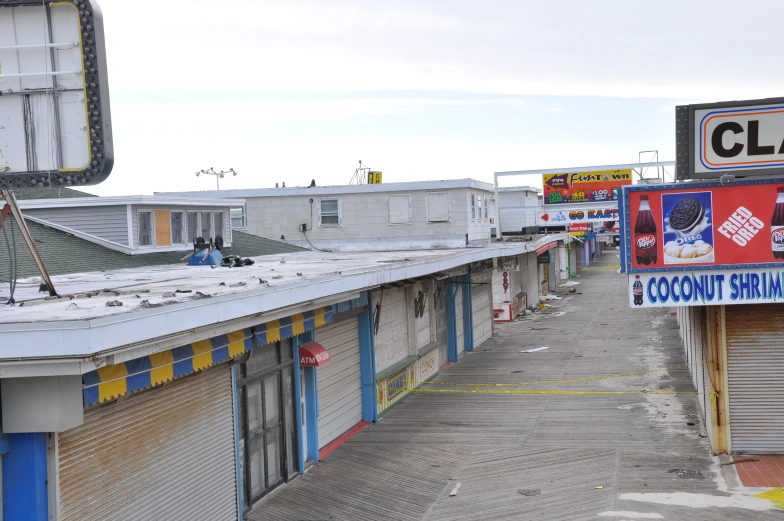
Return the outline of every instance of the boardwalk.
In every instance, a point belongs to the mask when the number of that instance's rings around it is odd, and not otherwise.
[[[301,477],[286,486],[252,511],[250,518],[260,520],[539,520],[658,519],[691,521],[781,519],[781,511],[769,509],[772,504],[726,488],[717,463],[709,452],[694,395],[590,394],[487,394],[426,392],[413,395]],[[618,257],[611,251],[583,273],[576,294],[566,294],[545,314],[496,328],[495,336],[442,373],[430,389],[471,389],[452,384],[564,381],[624,373],[652,371],[645,374],[551,385],[512,387],[516,389],[547,389],[561,391],[633,391],[692,392],[674,319],[662,310],[629,310],[625,294],[625,277],[616,273]],[[456,497],[448,497],[457,482],[463,483]],[[529,354],[520,351],[540,347],[549,348]]]

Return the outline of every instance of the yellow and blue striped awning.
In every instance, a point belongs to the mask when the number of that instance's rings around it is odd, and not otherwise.
[[[83,394],[85,406],[103,402],[162,384],[240,356],[253,348],[253,338],[255,329],[256,345],[260,346],[289,338],[332,322],[333,318],[333,306],[328,306],[255,326],[204,340],[122,363],[99,368],[83,375]]]

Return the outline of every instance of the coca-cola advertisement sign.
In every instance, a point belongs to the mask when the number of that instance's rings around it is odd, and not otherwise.
[[[680,269],[729,269],[770,267],[784,264],[784,179],[728,183],[688,183],[668,185],[646,185],[624,188],[624,267],[628,273]]]

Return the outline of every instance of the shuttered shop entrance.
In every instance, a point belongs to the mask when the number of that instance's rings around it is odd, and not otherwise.
[[[492,273],[489,271],[479,275],[472,276],[472,309],[474,333],[474,347],[477,347],[492,335],[492,326],[493,320],[490,285],[492,278]]]
[[[727,306],[725,312],[728,364],[727,371],[729,383],[730,430],[732,451],[738,453],[784,453],[784,364],[784,325],[781,320],[784,315],[784,304],[766,304],[761,305]]]
[[[60,520],[65,521],[101,521],[183,519],[191,521],[237,520],[235,442],[231,375],[229,364],[224,364],[153,389],[85,410],[84,424],[59,435],[59,468]]]
[[[317,341],[325,347],[331,356],[331,360],[317,369],[318,391],[318,426],[319,448],[323,447],[362,421],[362,407],[358,317],[354,317],[322,328],[317,331]]]

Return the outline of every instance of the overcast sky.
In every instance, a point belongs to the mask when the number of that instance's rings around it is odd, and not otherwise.
[[[100,0],[105,20],[116,161],[109,180],[89,190],[105,196],[160,191],[214,189],[215,179],[193,176],[200,168],[236,169],[240,176],[224,179],[221,188],[270,187],[281,181],[288,185],[348,183],[359,160],[384,173],[385,182],[469,177],[490,182],[494,171],[566,167],[636,162],[639,151],[657,149],[661,160],[674,160],[674,105],[682,103],[781,96],[784,74],[781,66],[783,1],[661,0],[463,1],[459,0],[361,1],[162,0],[148,6],[125,0]],[[506,184],[536,184],[533,178],[518,178]]]

